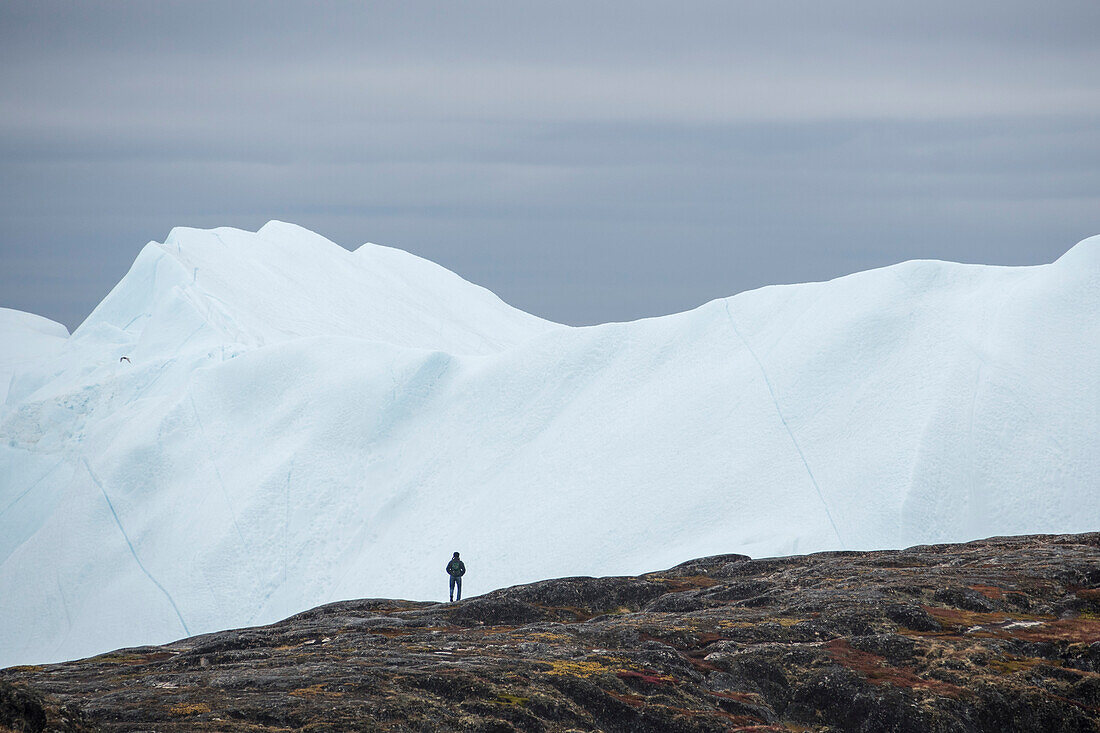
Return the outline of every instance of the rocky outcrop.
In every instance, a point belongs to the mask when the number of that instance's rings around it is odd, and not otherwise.
[[[760,560],[734,555],[705,558],[641,577],[559,579],[505,589],[453,604],[379,600],[348,601],[320,607],[270,626],[208,634],[163,646],[127,649],[71,663],[0,670],[0,729],[136,731],[237,730],[548,731],[1100,731],[1100,533],[1079,535],[997,538],[960,545],[921,546],[899,551],[841,552]]]

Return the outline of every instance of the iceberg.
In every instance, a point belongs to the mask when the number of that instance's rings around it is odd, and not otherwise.
[[[440,266],[396,249],[367,244],[351,252],[302,227],[273,221],[257,231],[177,229],[141,251],[129,272],[75,332],[29,314],[0,310],[0,581],[0,666],[55,661],[226,628],[267,623],[326,602],[359,597],[446,598],[445,562],[458,549],[468,565],[467,595],[547,577],[636,573],[706,555],[735,552],[758,556],[968,540],[992,535],[1095,530],[1100,524],[1100,236],[1083,241],[1051,265],[1001,267],[917,260],[824,282],[767,287],[710,302],[688,312],[624,323],[572,328],[524,313]]]

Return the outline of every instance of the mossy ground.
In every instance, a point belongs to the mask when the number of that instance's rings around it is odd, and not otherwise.
[[[17,667],[0,671],[0,729],[90,731],[462,730],[467,731],[685,731],[1100,731],[1100,533],[1074,536],[1002,538],[963,545],[922,547],[893,552],[835,553],[758,561],[736,556],[706,558],[637,578],[563,579],[506,589],[452,605],[375,600],[342,602],[310,611],[269,627],[208,634],[161,647],[124,650],[67,664]]]

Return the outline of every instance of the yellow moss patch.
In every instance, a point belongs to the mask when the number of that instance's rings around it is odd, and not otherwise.
[[[770,619],[784,627],[791,627],[803,622],[806,619],[790,618],[780,618],[776,619]]]
[[[658,677],[656,673],[646,669],[639,670],[630,659],[620,657],[599,655],[582,661],[574,660],[551,660],[538,662],[539,664],[551,666],[549,670],[540,670],[543,674],[561,676],[581,677],[586,678],[606,674],[615,674],[622,676]],[[674,678],[660,678],[665,682],[674,682]]]
[[[17,672],[30,673],[43,671],[45,668],[40,665],[23,665],[9,668],[7,671],[12,672]]]
[[[544,673],[559,676],[590,677],[611,672],[617,671],[618,667],[606,665],[600,662],[592,661],[553,660],[547,663],[552,668]]]
[[[526,706],[529,702],[530,698],[504,693],[502,693],[497,695],[496,701],[501,704],[512,706]]]
[[[172,706],[169,710],[172,714],[182,716],[196,715],[211,712],[210,706],[204,703],[180,703]]]
[[[718,581],[706,575],[696,575],[673,578],[650,577],[646,579],[664,584],[668,587],[669,592],[679,592],[711,587],[717,585]]]
[[[288,694],[295,696],[309,699],[342,697],[345,693],[343,692],[326,690],[322,684],[316,684],[311,686],[292,690]]]

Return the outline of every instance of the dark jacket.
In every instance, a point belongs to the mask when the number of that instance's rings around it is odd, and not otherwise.
[[[445,568],[448,574],[455,577],[462,577],[466,571],[464,563],[459,559],[452,559]]]

